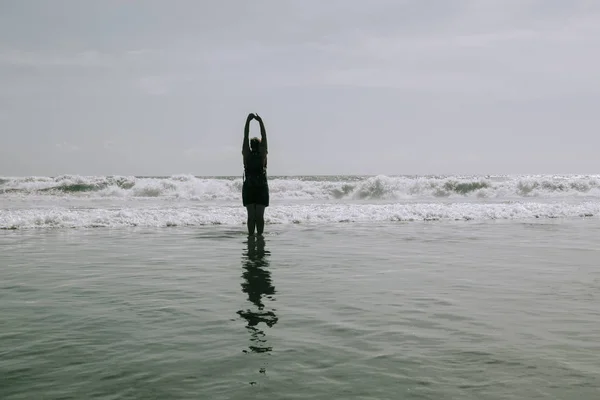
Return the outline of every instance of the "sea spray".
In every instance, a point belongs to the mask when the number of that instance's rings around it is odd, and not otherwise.
[[[574,176],[532,176],[480,177],[476,176],[424,177],[381,176],[357,177],[334,176],[326,177],[270,177],[269,184],[273,200],[372,200],[412,200],[444,198],[478,198],[507,199],[541,197],[563,197],[586,196],[600,198],[600,175]],[[55,177],[0,178],[0,196],[15,195],[55,196],[84,198],[158,197],[204,201],[226,201],[240,199],[242,179],[238,177],[198,177],[190,175],[178,175],[167,177],[99,176],[63,175]]]

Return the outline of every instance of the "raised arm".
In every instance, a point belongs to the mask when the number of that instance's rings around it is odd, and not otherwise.
[[[261,137],[261,146],[265,154],[269,153],[268,152],[267,138],[266,131],[262,118],[257,114],[255,114],[255,120],[256,118],[260,125]]]
[[[247,116],[247,118],[244,129],[244,136],[242,148],[242,153],[245,157],[250,151],[249,142],[249,125],[251,121],[251,120],[255,118],[255,114],[251,113]]]

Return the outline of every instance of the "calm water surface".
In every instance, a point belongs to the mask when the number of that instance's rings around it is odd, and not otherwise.
[[[434,222],[271,226],[264,240],[249,240],[242,228],[205,227],[187,228],[0,231],[0,399],[253,399],[257,398],[292,399],[599,399],[600,387],[600,221],[593,219],[462,223]]]

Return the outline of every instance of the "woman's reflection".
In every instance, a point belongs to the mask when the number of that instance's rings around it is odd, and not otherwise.
[[[248,299],[254,305],[251,309],[238,311],[238,314],[247,321],[247,328],[251,334],[251,345],[249,346],[250,352],[261,353],[269,352],[273,349],[268,346],[265,334],[259,327],[260,322],[265,323],[268,327],[272,327],[278,320],[273,308],[265,308],[264,301],[273,301],[275,292],[268,269],[270,252],[265,250],[265,241],[263,237],[248,236],[247,248],[242,257],[243,269],[242,276],[244,280],[241,285],[243,292],[247,293]],[[243,352],[249,353],[248,349]]]

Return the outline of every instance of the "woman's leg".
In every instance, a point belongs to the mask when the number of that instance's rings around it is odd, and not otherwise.
[[[263,205],[257,204],[255,208],[255,214],[256,226],[258,235],[262,235],[263,234],[264,226],[264,216],[265,206]]]
[[[246,206],[247,210],[247,226],[249,235],[253,235],[255,230],[256,222],[256,210],[257,206],[254,204],[250,204]]]

